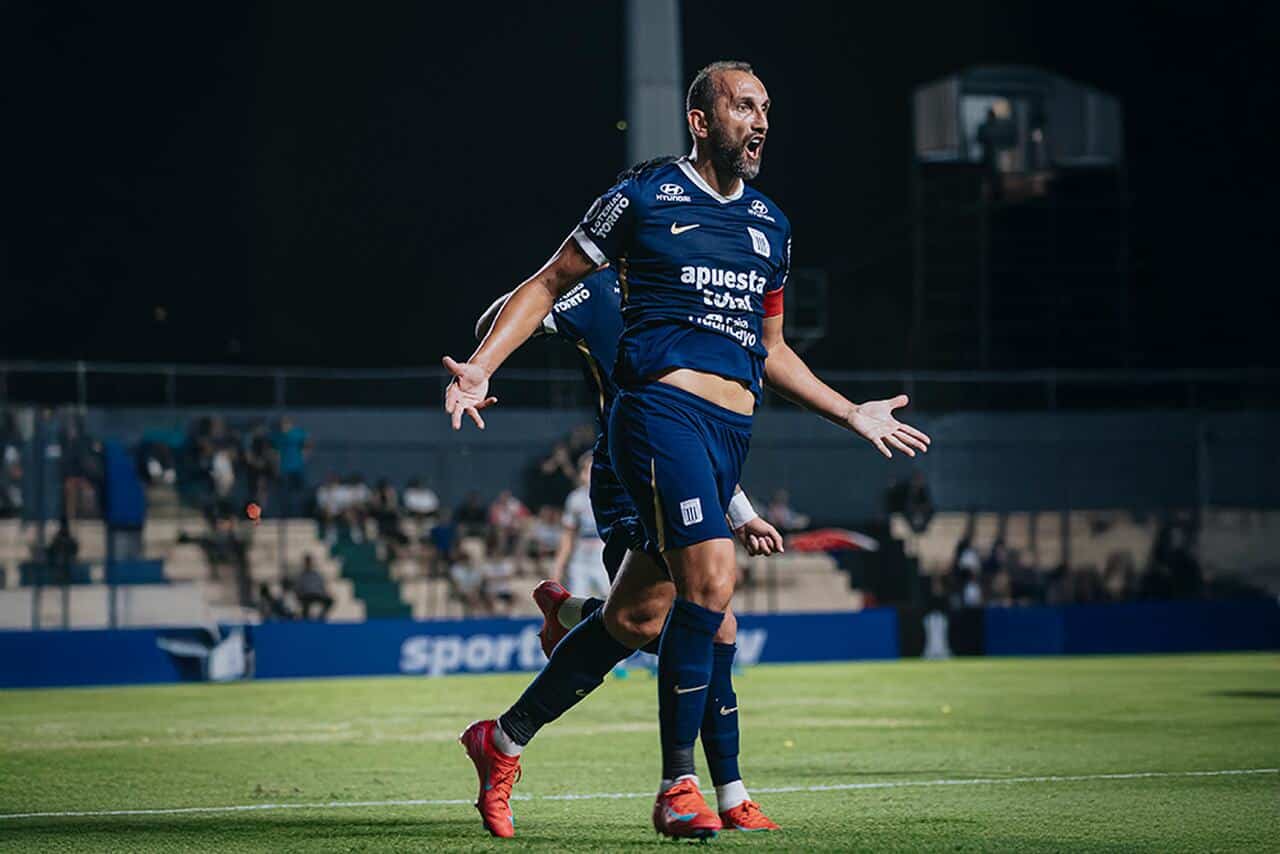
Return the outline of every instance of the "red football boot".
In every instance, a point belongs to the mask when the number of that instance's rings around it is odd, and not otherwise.
[[[477,770],[480,786],[476,807],[481,814],[484,826],[495,837],[514,837],[514,821],[509,802],[512,786],[520,779],[520,765],[518,756],[509,756],[499,751],[493,741],[493,732],[497,726],[496,720],[474,721],[458,738]]]
[[[686,778],[677,782],[664,792],[659,793],[653,812],[653,824],[658,833],[674,838],[708,839],[716,836],[722,825],[720,820],[705,802],[693,778]]]
[[[558,581],[544,580],[532,591],[532,597],[544,617],[544,624],[538,633],[545,656],[549,659],[556,645],[569,631],[559,622],[558,615],[561,604],[572,596]]]
[[[756,831],[772,831],[781,829],[777,824],[764,815],[757,803],[749,800],[727,810],[720,812],[719,817],[725,830]]]

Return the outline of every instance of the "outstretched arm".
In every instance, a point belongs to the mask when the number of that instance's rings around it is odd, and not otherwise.
[[[906,405],[909,400],[905,394],[886,400],[855,404],[821,381],[785,341],[783,334],[783,315],[764,318],[763,338],[768,354],[765,365],[765,379],[770,387],[785,397],[836,424],[857,434],[873,444],[885,457],[892,457],[891,447],[914,458],[916,451],[927,452],[931,439],[915,428],[897,421],[892,415],[893,410]]]
[[[483,430],[484,422],[478,411],[497,402],[488,393],[489,378],[508,357],[536,331],[559,295],[595,269],[595,265],[573,239],[567,239],[550,261],[514,291],[499,310],[491,328],[480,345],[466,362],[458,363],[446,354],[441,362],[455,377],[446,391],[445,406],[455,430],[460,429],[463,415],[467,415]]]
[[[477,342],[482,342],[488,334],[501,310],[514,291],[509,291],[496,299],[477,320],[474,331]]]

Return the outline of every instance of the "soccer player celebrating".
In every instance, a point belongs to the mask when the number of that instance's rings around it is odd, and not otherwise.
[[[621,389],[610,418],[610,457],[622,483],[640,511],[647,539],[662,555],[678,591],[659,648],[659,725],[662,753],[662,780],[653,813],[654,828],[668,836],[706,838],[721,828],[721,819],[703,802],[694,773],[693,748],[706,712],[714,660],[713,643],[733,594],[737,571],[733,540],[725,518],[749,444],[751,420],[764,381],[780,393],[870,442],[884,455],[928,450],[928,436],[894,419],[892,411],[907,404],[906,396],[854,405],[818,379],[783,339],[782,296],[790,264],[790,223],[769,199],[745,184],[759,172],[769,126],[767,90],[746,62],[718,62],[700,70],[690,87],[686,107],[694,148],[690,156],[622,181],[598,199],[551,260],[513,293],[485,340],[466,363],[443,359],[453,376],[444,405],[457,429],[465,416],[483,428],[480,410],[496,402],[488,393],[489,376],[537,328],[557,297],[594,269],[612,261],[622,286],[624,327],[614,377]]]
[[[496,835],[513,835],[509,794],[519,770],[519,755],[542,726],[557,718],[601,683],[607,671],[638,647],[657,652],[655,643],[676,593],[660,557],[647,547],[640,514],[614,474],[608,455],[608,417],[618,390],[611,375],[623,329],[618,280],[612,269],[603,269],[587,277],[557,300],[534,336],[551,335],[573,344],[582,356],[587,380],[596,394],[599,433],[593,455],[589,485],[591,512],[605,546],[602,564],[613,586],[606,600],[573,596],[554,580],[541,583],[533,593],[545,619],[540,635],[549,663],[512,707],[497,720],[475,722],[460,737],[476,767],[482,786],[476,803],[487,829]],[[739,772],[739,714],[732,679],[737,623],[729,610],[716,635],[710,701],[700,733],[725,828],[753,831],[778,829],[750,798]],[[751,554],[771,554],[782,549],[781,535],[752,509],[744,493],[738,492],[730,505],[730,526]],[[476,324],[476,338],[483,340],[510,294],[496,299]],[[659,164],[652,161],[632,169],[634,175]]]

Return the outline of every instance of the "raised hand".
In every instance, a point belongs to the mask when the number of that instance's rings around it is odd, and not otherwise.
[[[485,423],[478,411],[498,402],[497,397],[488,396],[489,374],[481,368],[469,363],[458,363],[447,355],[442,358],[443,366],[453,374],[453,379],[447,388],[445,394],[445,411],[450,414],[453,430],[460,430],[464,413],[471,418],[479,429],[485,429]]]
[[[931,440],[924,432],[898,421],[893,416],[893,410],[906,406],[910,400],[905,394],[885,400],[871,401],[859,405],[848,419],[848,428],[872,443],[887,459],[892,457],[891,446],[913,458],[917,451],[927,452]]]
[[[782,536],[772,524],[758,516],[733,532],[751,556],[765,556],[784,552]]]

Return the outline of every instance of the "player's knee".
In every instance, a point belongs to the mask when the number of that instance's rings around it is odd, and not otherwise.
[[[686,599],[703,607],[722,612],[728,608],[733,596],[736,580],[736,568],[732,567],[727,568],[710,566],[707,571],[687,580],[683,594]]]
[[[665,611],[650,603],[623,607],[610,607],[610,603],[606,602],[603,613],[606,628],[615,639],[627,646],[634,648],[642,647],[660,635],[665,617]]]

